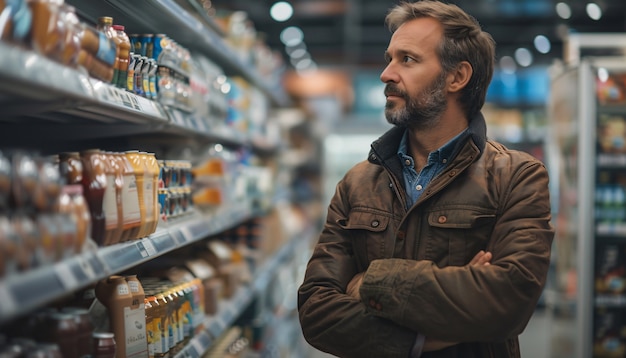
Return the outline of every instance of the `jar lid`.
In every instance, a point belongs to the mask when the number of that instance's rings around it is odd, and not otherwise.
[[[92,335],[93,338],[106,339],[110,338],[114,338],[114,333],[110,332],[93,332]]]

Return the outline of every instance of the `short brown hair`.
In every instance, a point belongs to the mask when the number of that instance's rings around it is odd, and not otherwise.
[[[402,24],[414,19],[427,17],[437,19],[443,25],[444,38],[438,49],[438,53],[444,73],[450,72],[462,61],[468,61],[473,69],[472,77],[461,93],[460,103],[470,119],[480,111],[485,102],[487,90],[493,75],[495,59],[495,42],[489,33],[482,31],[481,27],[477,20],[457,6],[433,0],[423,0],[412,3],[403,2],[391,9],[384,20],[392,33],[396,31]]]

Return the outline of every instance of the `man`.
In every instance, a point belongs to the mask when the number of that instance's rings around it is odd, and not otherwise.
[[[395,126],[372,144],[368,160],[355,165],[339,183],[329,206],[326,223],[315,248],[299,291],[298,306],[303,333],[309,343],[321,350],[342,357],[520,357],[518,337],[531,317],[546,280],[553,232],[551,225],[547,172],[543,164],[528,154],[510,150],[486,137],[485,120],[480,113],[493,72],[495,45],[490,35],[482,31],[476,20],[455,6],[433,1],[421,1],[413,3],[402,3],[391,10],[385,19],[393,34],[385,54],[388,64],[380,76],[385,85],[386,119]]]

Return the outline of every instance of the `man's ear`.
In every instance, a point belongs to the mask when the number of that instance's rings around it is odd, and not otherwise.
[[[473,69],[470,63],[466,61],[461,61],[458,65],[456,69],[452,71],[449,75],[449,80],[451,76],[452,77],[448,87],[448,92],[457,92],[464,88],[467,84],[471,78],[473,73]]]

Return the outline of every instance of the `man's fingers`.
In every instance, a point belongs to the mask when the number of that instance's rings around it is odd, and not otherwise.
[[[470,262],[470,265],[488,265],[490,262],[492,258],[492,254],[490,252],[486,252],[482,250],[480,250],[474,257]]]

